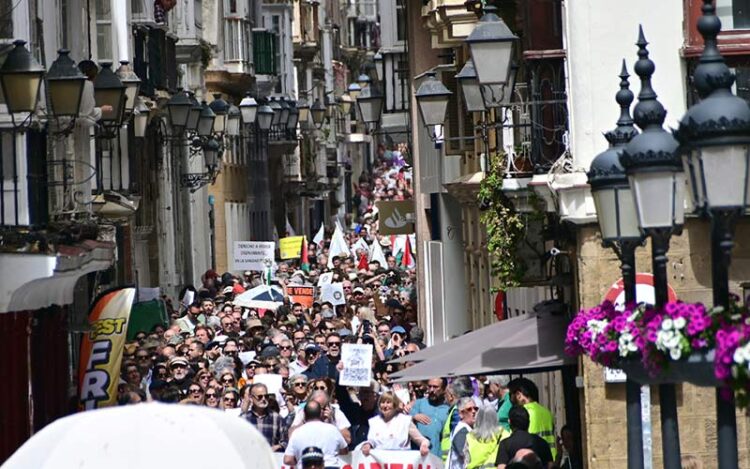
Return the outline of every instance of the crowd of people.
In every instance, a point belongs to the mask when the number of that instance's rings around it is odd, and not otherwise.
[[[265,272],[248,271],[238,275],[208,271],[201,277],[202,284],[191,290],[195,301],[175,307],[171,324],[136,333],[135,340],[125,345],[119,396],[120,405],[132,404],[149,400],[207,406],[238,415],[254,425],[287,465],[302,467],[341,467],[339,456],[356,449],[367,455],[374,450],[415,450],[440,457],[449,468],[516,467],[555,467],[575,469],[583,466],[571,431],[565,427],[556,435],[553,414],[538,403],[539,391],[530,379],[499,376],[440,378],[408,383],[392,382],[391,374],[412,364],[390,362],[425,348],[423,329],[417,324],[416,272],[409,257],[415,255],[407,235],[398,240],[379,233],[378,200],[404,200],[412,197],[411,170],[402,157],[382,154],[372,173],[359,178],[354,203],[356,214],[344,236],[352,252],[330,258],[331,229],[320,241],[307,243],[307,266],[300,260],[279,262],[270,282],[285,293],[292,285],[316,285],[323,274],[331,274],[333,282],[341,282],[346,302],[336,305],[316,299],[309,308],[285,295],[284,304],[274,309],[248,308],[232,303],[240,293],[269,281]],[[349,387],[339,384],[342,345],[347,343],[372,345],[372,379],[369,386]],[[384,254],[385,264],[372,256],[372,243],[378,243]]]

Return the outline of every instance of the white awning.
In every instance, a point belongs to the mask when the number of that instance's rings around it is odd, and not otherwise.
[[[35,279],[26,283],[19,287],[13,292],[8,307],[4,310],[8,312],[42,309],[54,305],[67,305],[73,302],[75,286],[79,278],[90,273],[107,269],[111,266],[111,262],[98,260],[93,260],[78,268],[55,274],[49,277]]]

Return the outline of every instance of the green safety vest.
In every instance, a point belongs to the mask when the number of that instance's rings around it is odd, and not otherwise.
[[[554,419],[550,411],[537,402],[530,402],[524,405],[529,414],[530,423],[528,432],[537,435],[543,439],[549,444],[553,459],[555,459],[557,451],[556,448],[555,434]]]
[[[451,433],[450,424],[452,419],[453,413],[457,410],[455,405],[450,408],[446,421],[441,432],[441,437],[440,446],[442,458],[444,462],[447,461],[447,457],[450,449],[451,437],[450,439]]]
[[[490,467],[494,468],[500,441],[510,436],[511,433],[502,428],[493,439],[486,441],[479,440],[471,432],[467,436],[467,445],[470,461],[465,469],[477,469],[486,467]]]

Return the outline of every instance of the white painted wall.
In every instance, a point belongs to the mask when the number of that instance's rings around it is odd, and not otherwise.
[[[641,84],[632,69],[637,58],[637,49],[638,25],[642,23],[651,58],[656,64],[653,86],[667,112],[666,127],[674,127],[686,110],[685,70],[679,52],[683,42],[683,5],[681,0],[635,0],[628,2],[616,2],[597,0],[576,0],[564,3],[565,36],[568,54],[568,98],[570,117],[571,149],[576,167],[587,170],[593,158],[607,147],[607,143],[602,134],[615,126],[620,110],[613,97],[619,88],[619,75],[622,59],[625,58],[631,78],[631,89],[637,95]]]

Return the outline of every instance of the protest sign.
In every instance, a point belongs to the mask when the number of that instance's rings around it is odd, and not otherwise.
[[[265,385],[269,394],[277,394],[282,387],[282,383],[283,379],[281,375],[275,374],[260,374],[254,376],[253,380],[253,384],[261,383]]]
[[[339,282],[340,283],[331,283],[322,285],[321,290],[321,302],[330,302],[333,306],[341,305],[346,303],[345,296],[343,288],[343,283]]]
[[[327,272],[321,274],[318,281],[318,285],[319,287],[325,284],[329,284],[332,283],[333,277],[333,272]]]
[[[314,286],[304,286],[288,285],[286,288],[288,294],[291,298],[292,302],[301,304],[307,308],[311,308],[314,300]]]
[[[119,288],[102,293],[93,304],[88,317],[90,331],[82,337],[79,371],[80,404],[86,411],[116,404],[122,357],[133,300],[136,292],[136,288]]]
[[[265,271],[266,267],[266,263],[273,263],[274,259],[274,251],[275,247],[274,242],[244,241],[236,241],[234,245],[232,269],[236,271],[248,270],[253,271]]]
[[[369,344],[343,344],[341,361],[343,362],[343,368],[339,376],[339,384],[343,386],[349,386],[370,387],[372,376],[372,360],[373,346]]]
[[[280,239],[279,245],[280,247],[280,259],[295,259],[301,257],[301,250],[304,236],[293,236],[291,237],[287,237]]]
[[[370,456],[364,456],[361,451],[354,451],[347,455],[341,455],[337,457],[342,462],[341,469],[362,469],[411,468],[415,469],[419,468],[424,469],[444,469],[444,464],[440,458],[432,454],[422,457],[418,451],[406,450],[388,450],[372,449]],[[283,462],[284,453],[278,452],[274,454],[279,469],[294,469],[294,466],[285,465]]]

